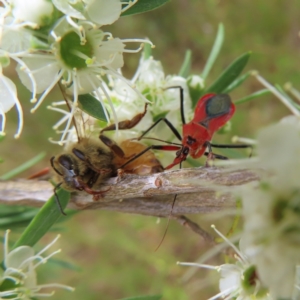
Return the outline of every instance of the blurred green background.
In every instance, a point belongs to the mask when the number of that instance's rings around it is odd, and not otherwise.
[[[162,294],[165,300],[182,299],[207,299],[217,293],[217,273],[200,269],[188,282],[181,279],[188,268],[175,265],[177,261],[194,261],[209,248],[206,244],[193,233],[172,220],[164,243],[158,251],[154,252],[165,230],[166,219],[158,225],[156,218],[102,211],[86,211],[77,214],[69,220],[59,225],[62,237],[58,243],[63,250],[56,258],[75,264],[81,269],[74,271],[60,268],[55,264],[48,264],[40,269],[40,283],[59,282],[76,287],[75,293],[58,291],[54,299],[118,299],[136,295],[155,294]],[[225,25],[225,42],[218,59],[209,76],[208,84],[212,82],[228,64],[241,54],[251,50],[253,54],[246,70],[257,69],[269,82],[283,84],[288,81],[300,89],[299,60],[300,40],[298,35],[300,28],[300,0],[283,1],[257,1],[243,0],[221,1],[174,0],[157,10],[139,15],[121,18],[112,26],[106,27],[118,38],[141,38],[148,37],[156,46],[153,53],[155,59],[161,60],[166,74],[178,74],[186,49],[192,49],[192,74],[200,74],[213,44],[219,22]],[[16,129],[16,113],[13,108],[7,115],[6,139],[1,143],[0,156],[6,161],[0,165],[1,175],[43,151],[47,151],[46,159],[20,177],[24,177],[48,165],[50,157],[61,151],[60,147],[49,143],[48,138],[55,137],[52,126],[61,116],[46,109],[53,98],[62,98],[56,89],[34,115],[30,113],[29,92],[19,84],[19,94],[22,99],[25,117],[25,126],[21,137],[17,140],[12,139]],[[233,130],[226,138],[228,142],[234,134],[254,138],[258,129],[278,120],[289,112],[275,97],[268,95],[257,99],[249,103],[239,105],[232,121]],[[191,217],[209,231],[212,222],[226,234],[231,224],[231,218],[215,218],[211,216],[196,215]],[[247,95],[263,87],[253,78],[231,93],[233,100]],[[125,57],[124,75],[133,76],[138,63],[139,55],[129,54]],[[40,244],[50,241],[55,233],[49,233]],[[217,259],[209,263],[219,264],[223,261]],[[10,75],[14,76],[13,68]],[[216,134],[215,141],[219,140]]]

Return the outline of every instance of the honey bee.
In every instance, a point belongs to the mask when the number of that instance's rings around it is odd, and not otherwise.
[[[61,187],[69,191],[84,191],[89,194],[93,195],[95,201],[110,189],[102,190],[101,187],[103,181],[118,174],[118,170],[121,169],[123,173],[127,173],[141,175],[146,175],[158,172],[162,172],[164,170],[160,163],[156,158],[150,148],[136,141],[129,140],[125,140],[118,145],[115,141],[103,134],[103,132],[116,129],[116,124],[112,124],[101,131],[98,139],[91,137],[80,137],[77,124],[75,124],[78,140],[78,142],[69,145],[63,153],[50,159],[51,166],[56,173],[55,181],[58,183],[54,190],[55,196],[62,213],[65,214],[60,206],[57,195],[56,190]],[[130,129],[137,125],[141,120],[147,111],[147,105],[145,105],[144,112],[137,115],[130,120],[126,120],[118,123],[119,129]],[[132,161],[126,164],[130,160]]]

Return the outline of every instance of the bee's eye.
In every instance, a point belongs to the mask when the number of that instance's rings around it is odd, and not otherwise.
[[[69,156],[65,155],[61,155],[58,159],[59,163],[66,169],[68,170],[72,170],[73,168],[73,164],[72,160]]]
[[[83,152],[75,148],[72,149],[73,154],[81,160],[84,161],[86,160],[86,158]]]

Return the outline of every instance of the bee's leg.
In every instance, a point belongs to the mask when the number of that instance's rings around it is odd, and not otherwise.
[[[108,147],[109,147],[112,152],[119,157],[124,158],[125,158],[125,154],[123,150],[111,139],[107,137],[104,135],[100,134],[99,139]]]
[[[118,123],[118,127],[120,130],[129,129],[130,129],[136,126],[141,120],[145,115],[147,111],[147,104],[148,106],[147,102],[145,105],[144,112],[140,113],[135,116],[130,120],[125,120]],[[104,132],[102,131],[107,131],[116,130],[116,124],[112,124],[102,129],[100,133]]]
[[[80,188],[78,188],[78,190],[83,191],[83,190],[89,194],[93,195],[93,200],[97,201],[100,197],[104,197],[102,196],[112,188],[109,187],[108,189],[104,190],[94,190],[89,187],[88,184],[87,184],[78,178],[78,182],[80,183]]]
[[[89,173],[86,175],[90,178],[87,181],[87,185],[91,188],[95,183],[98,179],[100,175],[99,173],[94,171],[90,169],[89,168]]]
[[[101,169],[95,168],[95,166],[91,164],[91,163],[88,158],[87,158],[83,152],[75,148],[73,148],[72,151],[73,154],[79,159],[85,162],[88,167],[95,172],[102,175],[103,174],[107,174],[112,172],[112,170],[107,168],[103,168]]]
[[[62,184],[62,182],[60,183],[55,186],[53,191],[54,191],[55,200],[59,209],[62,214],[66,216],[66,213],[64,212],[60,202],[59,199],[57,192],[57,191],[60,187]]]
[[[130,159],[136,155],[135,153],[129,156],[125,156],[125,154],[121,147],[117,145],[117,143],[113,141],[113,140],[109,138],[104,135],[100,134],[99,139],[108,147],[109,147],[112,152],[117,156],[124,159]]]

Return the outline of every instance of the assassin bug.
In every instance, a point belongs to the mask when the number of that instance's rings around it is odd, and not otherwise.
[[[219,159],[227,159],[227,157],[213,153],[211,148],[253,148],[249,145],[229,145],[215,144],[210,142],[215,132],[227,123],[227,121],[231,119],[235,111],[235,107],[228,94],[219,94],[209,93],[200,98],[196,106],[194,116],[190,122],[186,123],[184,113],[184,105],[183,88],[179,86],[169,87],[172,88],[180,88],[180,110],[182,122],[182,136],[172,124],[172,123],[165,118],[160,118],[140,136],[137,140],[143,139],[147,133],[163,120],[174,134],[181,142],[181,144],[175,143],[169,143],[170,145],[153,145],[144,150],[144,152],[151,149],[170,151],[177,151],[176,156],[173,162],[163,169],[167,170],[178,164],[181,164],[189,155],[195,159],[199,158],[203,155],[206,155],[210,159],[216,158]],[[132,160],[130,160],[121,167],[125,167]],[[207,148],[209,152],[205,152]],[[153,138],[155,140],[161,140]]]
[[[228,94],[219,94],[209,93],[200,98],[196,105],[193,119],[186,124],[184,112],[184,105],[183,88],[179,86],[171,87],[172,88],[180,88],[180,110],[182,122],[182,137],[180,134],[170,121],[165,118],[160,118],[139,137],[138,140],[145,138],[144,136],[159,123],[163,121],[181,142],[181,144],[171,143],[173,145],[152,145],[138,155],[141,155],[148,150],[153,149],[169,151],[177,151],[176,156],[173,162],[163,169],[167,170],[179,164],[181,168],[181,164],[189,155],[195,159],[199,158],[203,155],[207,155],[208,159],[227,159],[227,157],[212,152],[212,147],[221,148],[253,148],[249,145],[224,145],[211,143],[211,140],[215,132],[223,126],[231,119],[235,111],[235,107]],[[166,229],[162,239],[155,251],[160,247],[165,237],[177,196],[177,194],[175,194],[171,208]],[[130,160],[121,167],[125,167],[132,160]],[[155,140],[161,141],[163,140],[152,138]],[[209,152],[205,152],[207,148]]]

